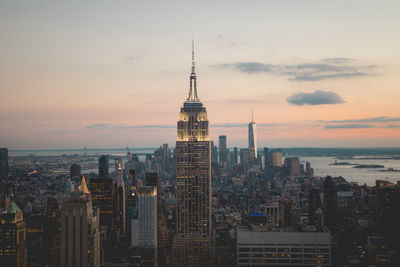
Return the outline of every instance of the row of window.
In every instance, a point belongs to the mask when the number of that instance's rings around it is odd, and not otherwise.
[[[289,248],[285,247],[286,248],[267,247],[263,248],[242,248],[242,247],[238,249],[240,253],[241,252],[277,252],[275,251],[282,252],[289,252]],[[290,252],[319,252],[328,253],[330,249],[326,248],[290,248]]]

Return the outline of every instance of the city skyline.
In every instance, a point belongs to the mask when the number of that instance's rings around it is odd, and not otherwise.
[[[104,2],[70,3],[55,4],[6,1],[1,4],[0,29],[5,41],[1,45],[3,53],[0,69],[1,84],[0,119],[2,126],[0,146],[15,149],[102,147],[151,147],[155,144],[174,143],[176,110],[188,88],[185,76],[191,38],[195,38],[201,77],[202,100],[207,103],[211,124],[210,139],[216,141],[219,135],[227,135],[231,146],[246,147],[247,126],[252,108],[255,113],[259,147],[400,147],[400,117],[396,101],[400,96],[400,92],[397,88],[400,56],[398,52],[399,38],[396,33],[400,23],[396,13],[400,4],[392,0],[382,6],[377,3],[363,1],[328,3],[309,1],[312,5],[297,3],[256,3],[252,5],[237,2],[213,3],[213,10],[209,9],[207,3],[188,3],[172,2],[168,12],[152,8],[152,3],[135,4],[126,2],[117,5]]]

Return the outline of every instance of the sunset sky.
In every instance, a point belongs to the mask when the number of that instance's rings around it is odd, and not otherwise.
[[[258,147],[400,147],[400,1],[183,1],[37,1],[1,0],[0,6],[0,147],[19,149],[137,147],[154,147],[166,142],[174,146],[179,111],[188,94],[191,59],[191,41],[195,40],[199,98],[207,108],[212,140],[217,141],[218,135],[225,134],[228,138],[228,146],[247,147],[247,124],[251,119],[251,109],[258,129]]]

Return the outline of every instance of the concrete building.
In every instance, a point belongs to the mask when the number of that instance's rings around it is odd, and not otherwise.
[[[315,231],[315,227],[305,228],[304,229],[292,227],[280,227],[277,231],[261,232],[256,232],[245,230],[237,232],[237,267],[262,266],[312,266],[331,267],[331,262],[330,233],[326,230],[319,232]]]

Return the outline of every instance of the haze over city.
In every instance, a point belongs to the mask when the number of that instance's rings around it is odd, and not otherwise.
[[[131,1],[74,1],[62,2],[36,1],[2,1],[0,11],[1,56],[0,63],[0,120],[2,125],[0,146],[16,149],[103,147],[146,147],[165,142],[173,145],[176,139],[177,107],[183,104],[189,88],[189,72],[191,52],[191,40],[195,39],[199,98],[208,108],[211,141],[223,134],[229,134],[229,146],[246,146],[247,124],[251,119],[251,109],[258,127],[258,142],[260,146],[285,147],[400,147],[399,78],[399,1],[385,1],[385,6],[375,1],[337,1],[329,3],[318,1],[255,1],[251,3],[239,1],[158,1],[135,2]]]

